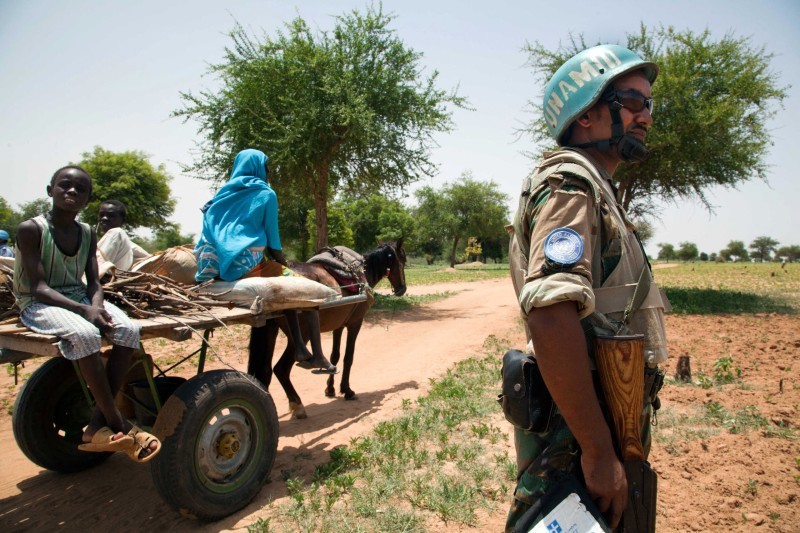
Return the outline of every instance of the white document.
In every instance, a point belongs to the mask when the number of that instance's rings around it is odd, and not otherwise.
[[[604,530],[594,517],[581,502],[580,498],[576,493],[571,493],[563,500],[528,532],[537,533],[603,533]]]

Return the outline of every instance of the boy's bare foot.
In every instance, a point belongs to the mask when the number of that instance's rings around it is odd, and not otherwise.
[[[317,354],[305,359],[299,360],[297,362],[297,366],[306,369],[313,369],[312,372],[319,374],[321,373],[326,374],[336,374],[338,371],[335,365],[332,365],[327,358],[320,354]]]

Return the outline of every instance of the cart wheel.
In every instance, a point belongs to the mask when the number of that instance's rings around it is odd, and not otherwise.
[[[151,469],[156,489],[165,501],[183,514],[209,521],[220,519],[246,506],[256,495],[267,480],[277,452],[278,434],[278,421],[275,407],[270,395],[255,379],[239,372],[228,370],[216,370],[204,373],[181,385],[167,401],[160,412],[152,432],[162,440],[162,450],[154,460]]]
[[[92,412],[73,366],[69,360],[59,357],[47,361],[31,375],[18,394],[14,408],[12,422],[14,436],[20,449],[34,463],[46,469],[66,473],[80,471],[94,466],[106,460],[112,454],[79,451],[77,447],[82,441],[83,428],[88,424]]]

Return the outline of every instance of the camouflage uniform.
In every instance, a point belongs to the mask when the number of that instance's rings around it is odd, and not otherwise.
[[[584,152],[577,149],[563,149],[548,154],[534,172],[524,181],[514,225],[507,228],[512,235],[509,254],[512,279],[524,317],[534,307],[543,307],[563,301],[575,301],[588,342],[589,356],[593,358],[591,337],[596,333],[611,334],[619,329],[625,304],[630,298],[642,271],[647,268],[651,283],[647,298],[623,331],[645,334],[645,354],[647,365],[654,366],[667,358],[663,315],[664,301],[651,277],[643,249],[634,232],[634,227],[616,201],[616,195],[607,172]],[[575,473],[580,480],[580,448],[557,409],[547,431],[537,434],[514,428],[518,468],[518,481],[507,523],[507,529],[512,529],[519,517],[557,481],[569,473]],[[581,236],[584,245],[583,256],[574,264],[556,273],[543,267],[545,263],[544,243],[547,236],[556,228],[570,228]],[[643,443],[649,452],[649,421],[651,407],[648,402],[643,409]]]

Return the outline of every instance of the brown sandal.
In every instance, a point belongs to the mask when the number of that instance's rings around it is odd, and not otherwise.
[[[77,446],[80,450],[90,452],[109,452],[126,451],[134,444],[134,439],[130,434],[124,435],[120,438],[115,440],[112,438],[118,434],[107,426],[104,426],[94,433],[90,442],[85,442]]]

